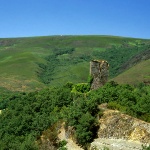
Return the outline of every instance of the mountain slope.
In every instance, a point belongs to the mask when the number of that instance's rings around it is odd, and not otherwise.
[[[68,82],[78,83],[79,82],[86,82],[87,78],[89,74],[89,61],[93,59],[106,59],[110,64],[110,77],[116,76],[122,64],[123,64],[134,56],[146,50],[150,44],[150,40],[128,38],[111,36],[49,36],[47,37],[40,37],[22,38],[4,39],[0,39],[0,86],[13,91],[29,91],[42,88],[46,86],[58,86]],[[48,58],[54,58],[49,60]],[[73,51],[69,50],[73,49]]]
[[[126,71],[114,78],[112,79],[115,81],[121,84],[126,84],[124,83],[132,84],[145,83],[149,84],[150,80],[150,59],[143,61],[132,67]]]
[[[128,69],[133,66],[134,66],[142,61],[150,59],[150,49],[147,50],[142,52],[134,56],[129,60],[121,66],[120,71],[120,72],[124,72],[123,71]]]

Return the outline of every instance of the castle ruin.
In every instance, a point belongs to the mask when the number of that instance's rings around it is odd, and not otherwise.
[[[97,89],[102,86],[107,82],[108,78],[109,70],[108,72],[109,65],[107,61],[103,60],[92,60],[90,63],[90,75],[92,76],[93,80],[91,86],[91,90]]]

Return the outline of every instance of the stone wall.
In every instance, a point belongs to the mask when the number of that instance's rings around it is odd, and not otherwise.
[[[96,89],[104,85],[107,81],[108,77],[108,73],[109,73],[108,71],[109,65],[107,61],[103,60],[92,60],[90,63],[90,74],[93,78],[93,80],[91,86],[91,90]]]

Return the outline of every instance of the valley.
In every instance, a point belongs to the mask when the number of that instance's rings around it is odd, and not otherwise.
[[[146,39],[141,39],[112,36],[90,36],[52,36],[17,38],[0,38],[0,150],[4,150],[8,149],[13,150],[57,150],[75,149],[89,149],[93,150],[121,148],[124,150],[130,149],[149,150],[150,146],[150,84],[150,40]],[[96,62],[108,62],[107,67],[109,66],[109,73],[108,82],[104,85],[93,90],[91,88],[93,78],[90,74],[90,60],[99,60]]]
[[[142,61],[146,61],[146,59],[138,60],[131,64],[126,67],[122,67],[129,61],[137,55],[143,54],[143,57],[148,55],[147,59],[149,59],[149,48],[150,42],[149,40],[128,38],[111,36],[50,36],[48,37],[38,37],[24,38],[4,39],[0,39],[0,72],[1,70],[0,79],[0,86],[9,90],[14,91],[29,91],[42,88],[46,86],[57,86],[62,85],[67,82],[71,82],[75,83],[86,82],[89,72],[89,62],[94,59],[104,59],[108,61],[110,65],[110,73],[109,77],[111,79],[122,73],[127,70],[128,70],[128,66],[131,68],[136,64],[136,65]],[[141,76],[146,76],[144,77],[149,78],[149,74],[142,75],[142,70],[141,72]],[[148,65],[143,68],[149,71]],[[132,81],[133,84],[138,82]],[[143,82],[142,78],[139,82]],[[133,78],[128,79],[132,80]]]

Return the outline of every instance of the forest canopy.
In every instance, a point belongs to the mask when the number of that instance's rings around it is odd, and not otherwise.
[[[13,93],[6,94],[0,97],[0,108],[2,111],[0,115],[0,141],[1,149],[17,150],[24,149],[38,149],[38,145],[35,141],[40,137],[43,131],[48,129],[56,123],[61,120],[65,121],[67,125],[74,127],[75,131],[75,136],[77,141],[80,145],[84,146],[92,141],[95,137],[95,130],[97,126],[97,114],[102,111],[98,109],[98,105],[104,103],[108,103],[108,107],[112,109],[116,109],[122,112],[138,118],[148,122],[150,122],[150,86],[141,84],[136,87],[128,85],[119,85],[113,81],[108,83],[104,86],[96,90],[90,91],[85,86],[89,84],[79,84],[75,85],[71,83],[67,83],[67,84],[61,87],[48,88],[38,91],[27,93],[19,93],[11,94]],[[56,143],[57,147],[60,144]],[[77,87],[78,91],[75,90]]]

